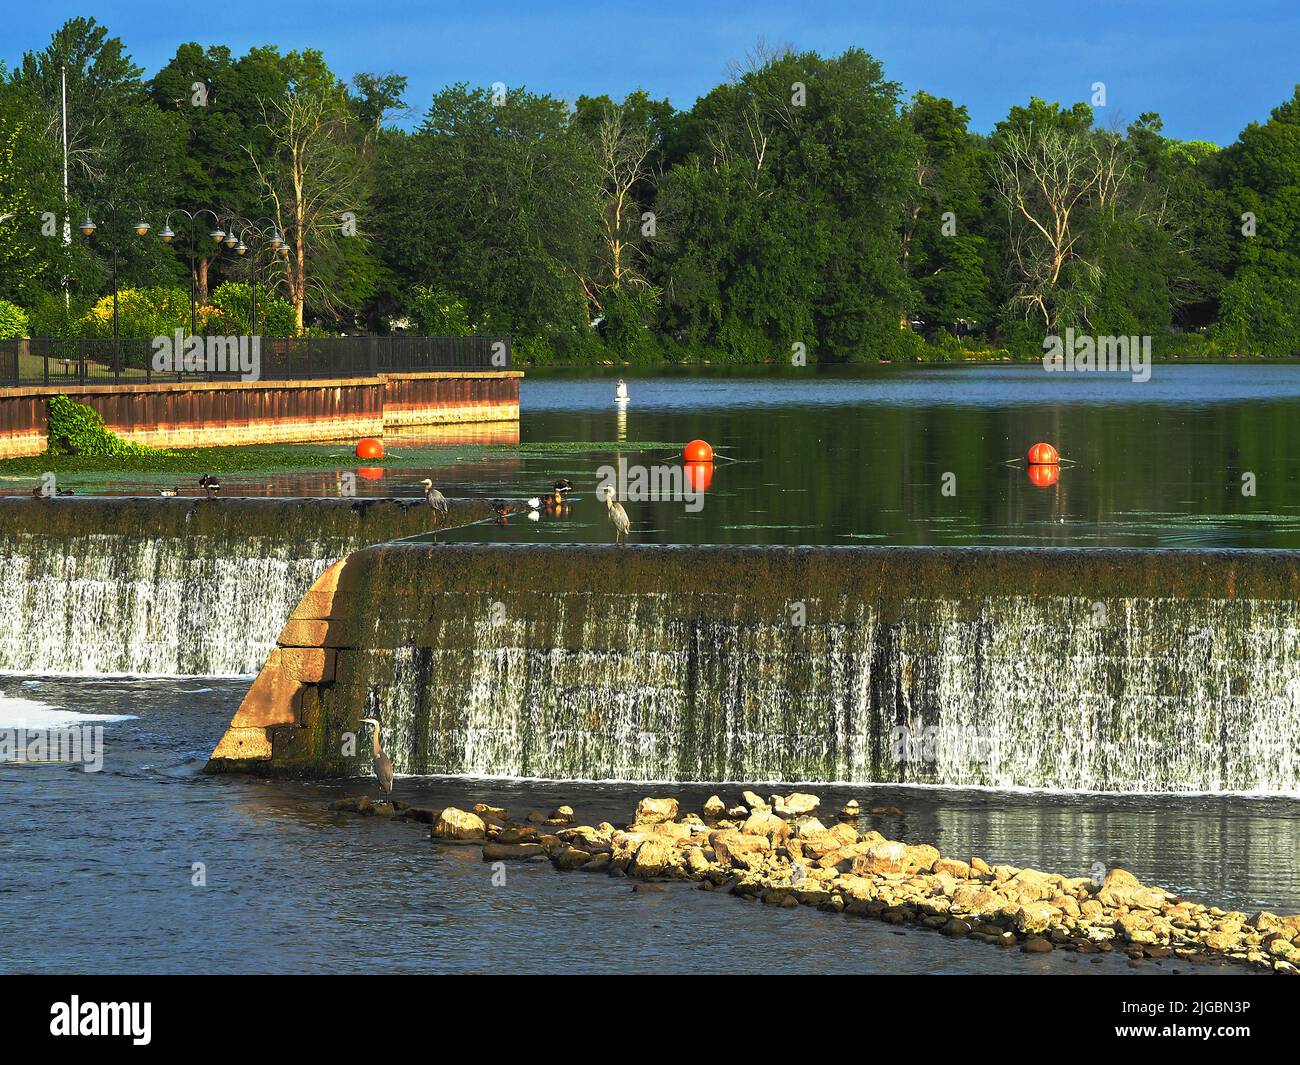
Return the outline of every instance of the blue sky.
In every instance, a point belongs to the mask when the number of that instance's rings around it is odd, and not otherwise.
[[[1249,120],[1263,121],[1300,83],[1300,4],[1295,0],[1026,0],[996,3],[979,0],[879,0],[853,3],[673,0],[637,4],[498,0],[369,2],[365,0],[223,0],[219,5],[122,1],[110,4],[14,3],[4,13],[0,59],[11,65],[26,49],[43,47],[64,18],[91,14],[123,40],[136,60],[152,72],[184,41],[228,44],[238,52],[260,43],[321,48],[336,71],[347,78],[359,70],[405,73],[410,79],[409,103],[421,113],[436,88],[454,82],[521,84],[571,100],[582,92],[621,95],[639,86],[684,108],[725,77],[728,59],[742,57],[760,38],[833,55],[854,44],[875,55],[909,95],[919,87],[968,105],[974,129],[987,131],[1008,109],[1033,95],[1064,101],[1088,99],[1094,81],[1106,82],[1108,107],[1097,114],[1101,124],[1127,123],[1146,110],[1161,112],[1167,135],[1229,143]]]

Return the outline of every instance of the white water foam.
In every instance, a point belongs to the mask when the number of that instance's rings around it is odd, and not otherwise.
[[[11,697],[0,691],[0,728],[33,730],[50,729],[60,729],[83,723],[104,724],[136,719],[136,715],[117,715],[93,714],[54,707],[40,701]]]

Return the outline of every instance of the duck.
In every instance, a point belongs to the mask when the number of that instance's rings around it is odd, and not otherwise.
[[[178,495],[178,489],[174,488],[165,488],[159,490],[159,495],[163,497],[174,497]]]
[[[508,503],[501,501],[493,501],[492,508],[497,515],[497,524],[506,524],[510,513],[511,509]]]
[[[209,498],[213,498],[220,490],[221,486],[217,478],[210,474],[206,474],[199,480],[199,487],[203,488]]]
[[[565,495],[573,490],[572,481],[566,478],[561,478],[553,483],[552,492],[539,497],[534,497],[528,500],[529,506],[533,509],[538,509],[544,506],[549,509],[557,509],[563,506]]]

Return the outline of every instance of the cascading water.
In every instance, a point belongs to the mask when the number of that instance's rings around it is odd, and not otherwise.
[[[367,706],[379,707],[388,751],[399,771],[590,779],[868,781],[1079,789],[1295,792],[1300,786],[1300,611],[1295,598],[1297,557],[1289,553],[881,549],[583,548],[388,545],[351,556],[343,569],[358,632],[337,649],[337,678],[320,688],[327,753]]]
[[[30,674],[246,676],[259,670],[290,612],[329,563],[361,546],[428,530],[430,518],[421,501],[345,500],[76,498],[0,501],[0,671]]]

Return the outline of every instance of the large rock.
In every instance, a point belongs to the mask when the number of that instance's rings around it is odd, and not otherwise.
[[[487,842],[483,848],[483,861],[518,860],[523,860],[545,854],[544,850],[539,844],[525,843],[505,844],[501,843]]]
[[[592,860],[592,854],[568,845],[561,845],[552,853],[551,858],[553,865],[561,871],[568,871],[580,868]]]
[[[1008,880],[1001,884],[998,890],[1012,903],[1031,903],[1047,899],[1056,893],[1056,889],[1049,875],[1033,869],[1026,868],[1020,870]]]
[[[842,822],[831,827],[828,831],[838,840],[842,846],[849,846],[858,842],[860,837],[855,827],[851,824]]]
[[[656,838],[647,838],[637,848],[626,871],[628,875],[644,879],[663,875],[680,862],[677,850],[670,842]]]
[[[452,807],[447,807],[439,815],[432,828],[432,837],[449,840],[482,840],[485,836],[486,827],[484,821],[475,814]]]
[[[912,872],[925,872],[931,870],[934,864],[940,857],[939,851],[934,847],[928,844],[915,844],[905,846],[905,871]]]
[[[826,830],[819,833],[800,833],[799,839],[804,855],[814,861],[818,860],[841,847],[840,841],[831,833]]]
[[[971,867],[965,862],[954,859],[940,858],[934,862],[933,870],[934,874],[944,874],[959,879],[969,879],[972,874]]]
[[[865,852],[854,857],[852,864],[852,872],[857,875],[890,874],[903,873],[906,868],[907,846],[895,840],[870,845]]]
[[[820,801],[817,796],[806,793],[795,792],[781,798],[780,802],[774,805],[776,812],[782,816],[791,818],[811,814],[818,808]]]
[[[952,899],[952,909],[959,912],[977,915],[996,914],[1010,905],[1007,899],[984,884],[964,884],[957,887]]]
[[[1060,917],[1060,912],[1054,907],[1049,904],[1040,902],[1032,902],[1019,908],[1015,916],[1015,926],[1021,933],[1035,933],[1044,932],[1050,929]]]
[[[763,811],[752,813],[742,827],[742,832],[748,835],[765,836],[775,843],[785,839],[791,834],[789,823],[771,812]]]
[[[763,858],[770,852],[771,845],[766,836],[748,835],[734,830],[721,830],[711,833],[709,839],[719,863],[733,867],[749,869],[762,862]]]
[[[716,820],[722,818],[726,812],[726,807],[722,800],[718,796],[714,795],[707,799],[702,808],[702,812],[704,817],[709,820]]]
[[[678,816],[679,806],[678,800],[671,798],[652,798],[648,797],[642,799],[637,805],[634,818],[634,822],[639,825],[655,824],[673,820]]]

